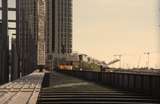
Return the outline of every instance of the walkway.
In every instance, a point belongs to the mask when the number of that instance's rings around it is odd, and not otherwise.
[[[43,88],[41,92],[38,100],[38,104],[79,104],[86,103],[84,104],[94,103],[101,104],[99,103],[112,104],[160,104],[160,100],[154,99],[149,96],[143,96],[140,94],[135,93],[131,93],[126,91],[119,90],[108,87],[101,86],[91,82],[89,82],[79,79],[69,76],[61,74],[54,72],[56,73],[51,74],[50,81],[50,87],[46,88]]]
[[[14,81],[1,86],[0,87],[0,104],[36,104],[37,102],[38,97],[41,87],[44,75],[44,73],[35,72],[31,74]]]

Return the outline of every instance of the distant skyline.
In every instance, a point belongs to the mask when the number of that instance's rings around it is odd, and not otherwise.
[[[73,51],[77,51],[80,53],[84,53],[97,59],[107,61],[107,62],[113,59],[115,54],[123,54],[122,61],[122,66],[127,67],[131,67],[136,66],[140,63],[140,66],[145,66],[147,59],[146,55],[144,55],[144,52],[151,52],[150,59],[150,66],[160,67],[160,63],[159,30],[159,23],[158,0],[73,0],[73,25],[74,23],[73,30]],[[9,0],[9,5],[15,5],[13,2],[16,0]],[[13,13],[9,16],[14,18]]]
[[[74,30],[73,34],[74,43],[73,41],[74,50],[80,52],[85,53],[98,59],[102,60],[109,61],[113,58],[115,54],[123,54],[123,60],[124,67],[131,67],[136,66],[140,63],[140,66],[145,66],[147,59],[145,54],[144,56],[144,52],[151,52],[150,59],[150,65],[156,67],[154,66],[160,67],[159,61],[160,59],[159,54],[160,56],[159,39],[159,29],[158,25],[159,25],[158,20],[159,16],[158,7],[158,0],[73,0],[74,16]]]

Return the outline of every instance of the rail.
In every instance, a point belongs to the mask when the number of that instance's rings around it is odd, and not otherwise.
[[[114,72],[102,72],[84,71],[66,71],[62,70],[64,71],[58,71],[60,72],[77,77],[82,78],[86,80],[93,81],[102,84],[110,85],[116,88],[120,88],[131,91],[137,92],[141,92],[145,94],[146,95],[151,95],[151,96],[160,98],[160,75],[158,74],[152,74],[132,73]]]

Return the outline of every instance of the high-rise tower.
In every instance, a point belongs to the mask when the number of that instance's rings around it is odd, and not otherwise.
[[[72,0],[48,0],[48,27],[46,39],[47,45],[48,46],[46,51],[48,54],[47,59],[48,63],[52,63],[52,67],[54,63],[55,65],[56,59],[58,59],[64,57],[72,52]]]
[[[40,62],[45,62],[48,67],[52,69],[57,61],[58,60],[66,56],[72,52],[72,0],[15,0],[17,1],[16,6],[17,10],[17,34],[16,38],[17,44],[17,49],[19,64],[19,69],[25,74],[32,72],[36,62],[36,64]],[[45,7],[41,6],[42,7],[38,7],[39,3],[41,3],[41,1],[45,2]],[[45,24],[44,25],[40,24],[42,23],[41,19],[43,19]],[[45,18],[41,18],[39,15],[40,15],[43,14]],[[43,39],[38,35],[43,35]],[[41,60],[44,59],[44,54],[45,56],[45,61]],[[44,51],[45,53],[42,52]]]
[[[25,75],[32,72],[35,67],[37,63],[37,0],[16,0],[16,34],[16,40],[18,60],[18,66],[19,72],[23,73],[21,74],[24,75]]]

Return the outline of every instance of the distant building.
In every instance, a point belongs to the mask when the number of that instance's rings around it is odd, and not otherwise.
[[[88,62],[88,55],[84,54],[80,54],[79,57],[80,61],[87,62]]]
[[[16,39],[14,38],[12,38],[12,44],[11,57],[11,79],[12,81],[18,79],[20,77],[20,73],[18,72],[20,72],[18,66],[18,56],[16,44]]]
[[[46,46],[47,48],[46,41],[46,37],[47,31],[45,30],[49,27],[45,24],[49,23],[47,22],[47,18],[48,16],[46,14],[47,10],[45,9],[47,9],[47,5],[45,4],[47,4],[46,0],[37,0],[37,19],[38,21],[37,25],[38,29],[37,44],[37,62],[38,68],[43,69],[45,67],[46,63]]]
[[[9,81],[9,45],[8,30],[8,6],[7,8],[8,4],[7,6],[8,2],[7,4],[8,1],[6,0],[2,0],[2,23],[0,23],[0,84],[1,84],[5,83]]]

